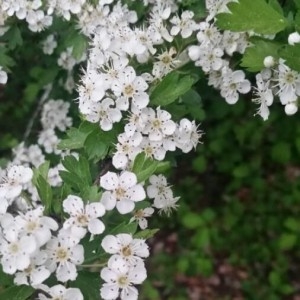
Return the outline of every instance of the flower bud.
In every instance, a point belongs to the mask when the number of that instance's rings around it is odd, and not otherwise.
[[[285,113],[288,115],[294,115],[298,110],[298,105],[297,107],[296,103],[292,102],[290,104],[289,102],[286,106],[285,104]]]
[[[270,68],[274,66],[275,64],[275,60],[273,56],[268,56],[264,58],[264,62],[263,62],[265,67],[268,68]]]
[[[290,34],[288,38],[288,41],[289,45],[294,45],[296,43],[300,43],[300,36],[298,32],[293,32],[295,33]]]

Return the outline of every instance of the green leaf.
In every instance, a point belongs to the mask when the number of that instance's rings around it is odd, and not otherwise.
[[[204,225],[204,221],[203,220],[200,216],[200,215],[193,212],[189,212],[183,216],[181,221],[185,228],[189,229],[193,229],[198,228]]]
[[[135,222],[130,223],[122,222],[122,223],[116,226],[116,227],[109,231],[109,234],[114,235],[121,233],[126,233],[134,235],[137,229],[137,223]]]
[[[7,49],[5,47],[1,46],[0,47],[0,66],[4,67],[4,68],[8,69],[13,66],[15,65],[15,61],[9,56],[5,53],[7,53]]]
[[[6,299],[21,300],[25,300],[32,295],[35,291],[36,290],[31,287],[26,285],[22,285],[18,286],[13,286],[6,289],[0,292],[0,299]]]
[[[246,48],[246,50],[243,56],[242,61],[240,65],[243,67],[247,68],[248,71],[253,72],[258,72],[265,68],[264,63],[264,61],[265,57],[270,56],[274,57],[275,60],[279,58],[278,51],[282,45],[278,43],[273,41],[272,41],[260,39],[254,39],[253,38],[251,47]]]
[[[285,227],[294,232],[298,232],[299,234],[300,230],[300,220],[297,219],[293,217],[289,217],[285,220],[284,225]]]
[[[66,48],[68,47],[72,47],[72,54],[75,59],[79,60],[85,52],[87,48],[88,44],[87,40],[85,36],[76,31],[72,31],[67,37],[64,43]]]
[[[15,49],[17,46],[21,46],[23,44],[23,40],[21,34],[21,33],[17,25],[14,25],[9,28],[9,29],[3,36],[2,38],[6,41],[8,42],[8,48],[11,50]]]
[[[297,239],[298,238],[296,234],[288,233],[283,233],[280,237],[278,241],[278,245],[279,249],[284,250],[289,250],[291,249],[296,245]]]
[[[37,190],[42,203],[45,207],[46,212],[48,212],[50,210],[52,203],[53,194],[52,193],[52,189],[48,181],[41,176],[40,175],[37,179]]]
[[[148,179],[156,170],[159,164],[159,162],[150,158],[146,157],[145,153],[143,152],[137,155],[135,159],[133,164],[132,171],[136,174],[138,182],[142,182]]]
[[[285,142],[280,142],[276,144],[271,148],[271,156],[274,161],[284,164],[290,161],[291,155],[291,149],[289,144]]]
[[[66,133],[68,137],[68,138],[61,140],[61,141],[58,145],[58,149],[64,150],[67,149],[71,149],[69,150],[75,149],[79,149],[84,147],[84,143],[89,134],[99,128],[97,125],[86,121],[84,121],[80,124],[79,128],[70,128]]]
[[[144,230],[139,232],[134,235],[134,238],[144,239],[146,240],[153,237],[160,229],[146,229]]]
[[[50,165],[50,163],[49,161],[45,161],[44,163],[40,165],[37,169],[34,169],[34,172],[32,180],[33,184],[35,185],[37,184],[37,180],[39,176],[41,176],[45,179],[49,178],[48,177],[48,173]]]
[[[192,86],[195,82],[195,79],[191,76],[187,75],[183,76],[177,72],[173,71],[164,77],[162,81],[155,87],[150,96],[150,103],[159,106],[164,106],[169,104],[173,102],[188,91],[189,91]]]
[[[287,22],[282,14],[281,14],[270,5],[269,5],[263,0],[239,0],[239,2],[232,2],[227,5],[231,13],[222,13],[217,15],[217,26],[221,29],[225,30],[229,30],[237,32],[248,31],[253,31],[258,34],[264,34],[266,35],[275,34],[285,29],[287,25]]]
[[[76,279],[76,281],[70,281],[69,284],[70,287],[75,287],[79,288],[82,293],[83,293],[84,299],[99,299],[100,283],[99,277],[99,273],[97,272],[82,271],[78,271],[78,275]]]
[[[100,127],[99,130],[94,131],[89,134],[86,139],[84,143],[84,147],[89,159],[93,159],[97,161],[104,158],[107,154],[109,146],[104,142],[103,141],[103,135],[104,133],[100,131]]]
[[[294,46],[290,45],[286,45],[283,49],[282,48],[279,52],[280,57],[284,59],[286,64],[292,69],[296,71],[300,72],[300,58],[299,54],[300,48],[300,44],[295,44]]]
[[[297,8],[300,9],[300,0],[294,0],[294,2]]]

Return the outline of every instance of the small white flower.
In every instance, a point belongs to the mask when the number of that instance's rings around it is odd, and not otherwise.
[[[52,34],[48,36],[46,36],[48,37],[44,40],[42,44],[43,50],[44,53],[50,55],[55,51],[53,50],[57,47],[57,43],[53,34]]]
[[[56,276],[59,281],[64,282],[71,280],[75,280],[77,276],[77,272],[76,265],[82,264],[84,260],[84,249],[82,245],[78,244],[78,238],[70,235],[70,232],[64,232],[62,230],[58,237],[53,237],[46,245],[46,251],[48,258],[45,264],[48,269],[52,272],[56,271]]]
[[[288,37],[288,41],[289,45],[293,45],[297,43],[300,43],[300,36],[298,32],[295,32],[291,33]]]
[[[6,72],[3,70],[1,66],[0,67],[0,84],[6,84],[7,82],[8,77]]]
[[[15,224],[12,224],[8,229],[3,232],[3,236],[0,236],[0,246],[1,262],[4,273],[13,274],[18,270],[25,270],[29,266],[30,262],[30,255],[36,251],[37,247],[35,239],[33,236],[20,236]]]
[[[262,77],[261,73],[260,73],[256,75],[256,79],[257,87],[254,92],[255,98],[252,99],[253,103],[260,104],[260,107],[258,109],[256,114],[258,114],[264,119],[262,120],[267,120],[269,115],[269,106],[272,105],[274,96],[273,95],[272,91],[269,87],[270,81],[264,81]]]
[[[15,217],[15,222],[18,227],[20,232],[24,235],[28,235],[28,236],[32,235],[36,240],[38,246],[41,246],[45,244],[50,240],[51,236],[51,230],[55,232],[58,228],[58,225],[56,221],[49,217],[43,215],[44,208],[40,206],[37,208],[29,211],[24,214],[19,213],[19,215]]]
[[[120,74],[118,80],[116,80],[112,86],[112,90],[117,97],[116,104],[117,108],[121,110],[128,110],[129,106],[129,100],[131,100],[134,105],[140,109],[141,109],[147,106],[149,102],[149,95],[145,92],[149,86],[144,79],[140,76],[136,76],[136,73],[133,67],[127,66]]]
[[[98,218],[103,216],[105,213],[105,208],[101,203],[97,202],[92,203],[84,205],[84,204],[81,198],[73,195],[69,195],[63,202],[63,207],[64,211],[70,215],[70,218],[65,221],[63,225],[64,229],[70,229],[72,234],[76,237],[83,238],[88,230],[92,234],[100,234],[104,231],[105,227],[102,221],[101,222]]]
[[[298,111],[298,107],[296,103],[294,102],[292,102],[285,105],[285,113],[288,115],[293,115]]]
[[[131,172],[125,171],[118,175],[112,172],[108,172],[100,178],[100,186],[106,190],[102,196],[101,201],[107,210],[112,210],[116,206],[117,210],[122,214],[125,214],[131,212],[135,206],[134,202],[141,201],[145,199],[146,195],[144,190],[141,184],[137,184],[137,178],[135,174]]]
[[[40,285],[37,287],[41,290],[45,291],[51,298],[49,298],[43,294],[41,293],[38,294],[38,299],[41,300],[51,300],[55,299],[60,300],[84,300],[83,296],[81,292],[78,288],[67,288],[62,285],[59,284],[54,286],[50,288],[48,286],[44,285]]]
[[[191,11],[184,11],[181,15],[181,20],[178,16],[174,16],[171,20],[170,18],[170,23],[174,25],[173,26],[170,31],[171,35],[175,36],[181,33],[181,37],[183,38],[187,38],[191,36],[192,34],[197,28],[195,21],[192,18],[194,17],[194,13]]]
[[[109,98],[104,98],[106,99],[101,100],[101,102],[93,103],[91,106],[91,111],[85,115],[86,119],[90,122],[94,123],[99,122],[102,130],[107,131],[111,130],[113,126],[113,122],[114,123],[121,121],[122,115],[119,109],[111,107],[115,104],[113,100]]]
[[[221,94],[225,99],[228,104],[234,104],[238,101],[239,97],[238,93],[245,94],[249,92],[251,88],[250,82],[249,81],[245,79],[245,74],[243,71],[239,70],[233,72],[228,68],[224,69],[226,70],[223,75],[223,81],[221,85]]]
[[[147,275],[143,262],[137,263],[134,267],[130,267],[121,257],[117,257],[113,260],[109,260],[108,267],[101,269],[101,277],[105,282],[101,289],[101,297],[105,300],[116,300],[119,296],[121,300],[138,300],[138,290],[132,285],[136,284],[140,284],[146,279]]]
[[[148,246],[143,239],[135,239],[129,234],[117,234],[116,236],[112,235],[108,235],[103,238],[101,245],[105,251],[110,254],[115,254],[109,259],[112,260],[116,259],[116,257],[120,257],[133,266],[140,261],[144,261],[141,259],[149,256],[149,251]]]
[[[176,127],[176,125],[171,119],[171,114],[165,110],[161,110],[159,106],[155,112],[152,108],[148,108],[144,111],[147,115],[147,122],[143,131],[144,134],[148,134],[150,142],[151,141],[163,141],[164,137],[172,135],[175,131]]]
[[[152,207],[148,207],[144,209],[141,209],[134,211],[134,215],[130,220],[130,222],[137,221],[139,226],[142,230],[146,229],[148,226],[148,222],[146,218],[151,217],[154,212],[154,210]]]
[[[263,62],[265,67],[268,68],[272,68],[275,64],[275,60],[273,56],[268,56],[266,57],[265,57]]]

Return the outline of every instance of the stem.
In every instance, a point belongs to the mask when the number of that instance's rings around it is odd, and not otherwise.
[[[27,141],[26,140],[29,136],[31,132],[33,125],[34,122],[45,101],[47,100],[52,88],[52,84],[47,84],[49,85],[45,86],[45,90],[43,94],[39,100],[36,109],[33,114],[30,120],[29,121],[27,126],[23,137],[23,141]]]
[[[102,267],[106,265],[108,263],[103,263],[101,264],[88,264],[80,265],[80,267],[87,268],[98,267]]]

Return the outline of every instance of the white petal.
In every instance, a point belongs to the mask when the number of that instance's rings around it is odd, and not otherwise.
[[[111,192],[105,192],[102,194],[101,201],[101,202],[104,206],[106,210],[111,210],[115,207],[116,203],[116,199],[112,194]]]
[[[117,237],[116,237],[112,235],[108,235],[103,238],[101,245],[105,251],[106,252],[110,254],[114,254],[118,252],[120,249],[120,245],[118,240]]]
[[[119,179],[116,173],[110,172],[108,172],[100,178],[100,186],[107,190],[113,190],[117,188],[119,183]]]
[[[130,197],[130,199],[133,201],[140,201],[145,199],[146,198],[146,194],[144,189],[142,185],[140,184],[138,184],[129,189],[131,190],[129,191]]]
[[[93,234],[100,234],[105,230],[105,226],[104,226],[103,222],[97,219],[94,219],[89,222],[88,227],[89,232],[91,232]]]
[[[104,284],[101,289],[100,291],[101,293],[101,297],[105,300],[112,300],[117,299],[117,298],[119,294],[119,289],[117,285],[115,284]]]
[[[73,195],[69,195],[63,202],[63,208],[65,212],[72,216],[75,216],[79,214],[82,214],[84,210],[84,205],[82,200],[80,197]]]
[[[86,213],[89,217],[90,218],[95,218],[103,216],[105,213],[105,208],[102,203],[98,202],[94,202],[96,203],[93,203],[86,205]]]
[[[137,183],[137,178],[135,174],[131,172],[125,171],[120,175],[119,181],[120,179],[120,186],[125,189],[127,189],[133,186]]]
[[[125,200],[118,201],[116,205],[117,208],[121,215],[122,214],[126,214],[133,211],[135,206],[134,202],[133,201],[124,199]]]

